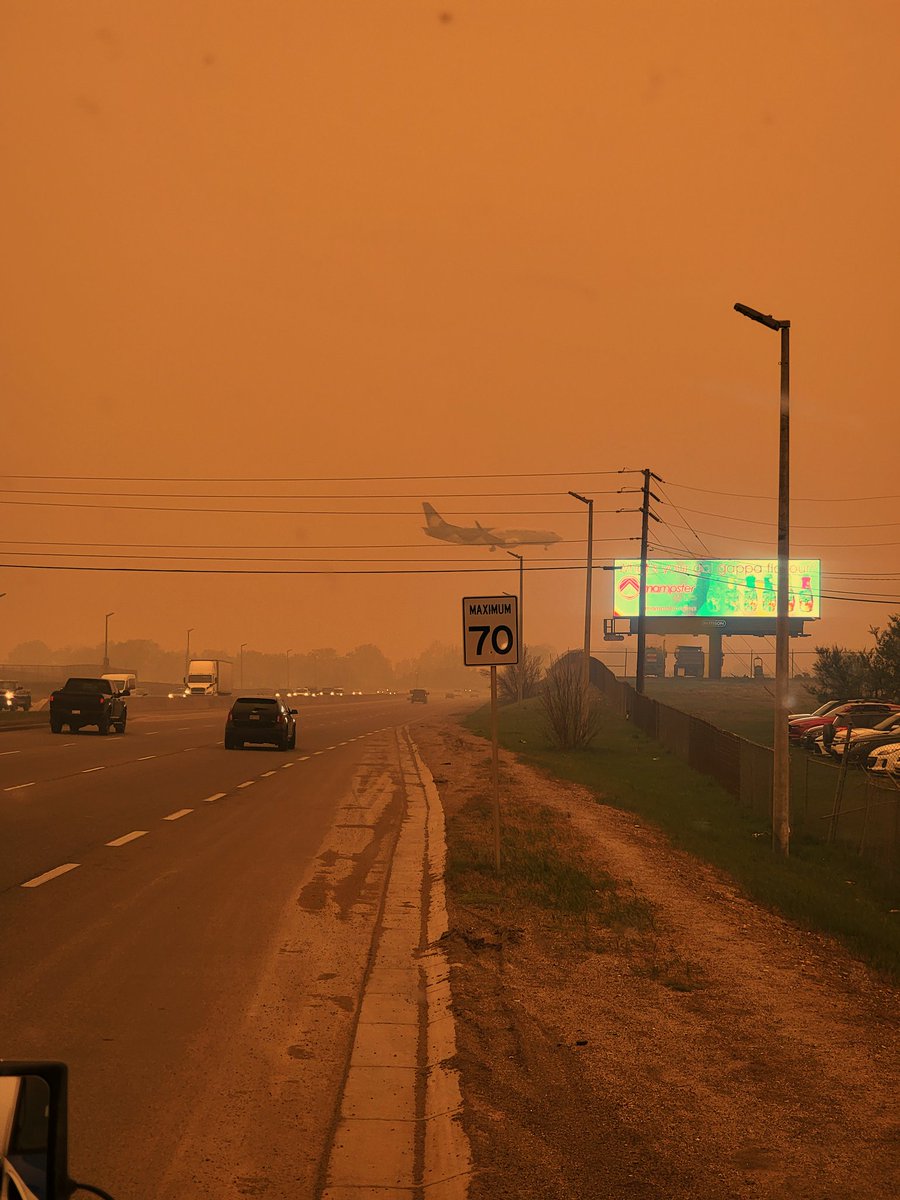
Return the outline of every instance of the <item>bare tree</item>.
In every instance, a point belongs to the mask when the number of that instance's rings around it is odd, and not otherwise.
[[[539,695],[543,673],[543,658],[533,654],[527,647],[523,647],[518,664],[502,668],[498,673],[498,699],[501,704],[509,704],[517,702],[519,693],[519,684],[521,679],[523,700]]]
[[[575,749],[587,745],[598,731],[601,718],[600,709],[592,689],[585,689],[584,685],[582,656],[571,652],[552,661],[540,693],[542,706],[549,736],[553,744],[560,749]]]

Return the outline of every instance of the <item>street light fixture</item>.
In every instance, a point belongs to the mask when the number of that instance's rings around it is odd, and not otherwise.
[[[518,560],[519,564],[518,628],[517,633],[520,659],[516,668],[517,690],[517,699],[520,704],[523,700],[524,685],[525,651],[523,633],[524,622],[523,597],[524,556],[513,551],[507,550],[508,555]]]
[[[242,692],[243,691],[244,685],[244,649],[248,643],[240,643],[239,657],[240,655],[240,666],[239,670],[240,678],[239,686]]]
[[[592,583],[593,515],[594,500],[571,490],[567,494],[588,506],[587,552],[586,561],[586,590],[584,644],[583,681],[585,692],[589,688],[590,680],[591,609]]]
[[[108,672],[110,663],[109,664],[108,645],[108,630],[109,618],[115,614],[115,612],[110,612],[105,614],[104,652],[103,665],[104,672]]]
[[[788,726],[789,709],[788,694],[789,685],[790,487],[790,408],[789,343],[790,321],[777,319],[738,302],[733,308],[742,315],[781,334],[779,447],[778,526],[778,562],[776,628],[774,747],[772,808],[773,846],[786,856],[789,852],[790,832],[790,768]]]

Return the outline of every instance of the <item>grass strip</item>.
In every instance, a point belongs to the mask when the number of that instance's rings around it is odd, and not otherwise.
[[[593,791],[602,802],[639,815],[665,831],[673,844],[726,871],[749,897],[806,928],[835,936],[851,951],[895,982],[900,982],[900,906],[895,879],[843,846],[826,844],[809,838],[794,838],[788,860],[772,854],[769,825],[746,811],[715,781],[699,773],[606,708],[601,730],[588,749],[564,752],[550,748],[538,700],[500,708],[500,743],[557,779],[571,780]],[[489,738],[489,709],[485,707],[469,715],[464,722],[473,732]]]

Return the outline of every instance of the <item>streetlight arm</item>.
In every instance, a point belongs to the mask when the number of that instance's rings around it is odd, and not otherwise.
[[[748,318],[764,325],[776,331],[790,327],[790,322],[782,321],[775,318],[770,314],[765,314],[746,305],[739,303],[734,303],[734,310]]]

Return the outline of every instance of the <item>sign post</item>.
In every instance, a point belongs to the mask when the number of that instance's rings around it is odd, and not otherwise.
[[[487,597],[463,597],[463,635],[464,663],[468,666],[490,667],[491,690],[492,786],[493,798],[494,865],[498,874],[500,869],[500,833],[497,665],[516,665],[518,661],[518,597],[504,595]]]

